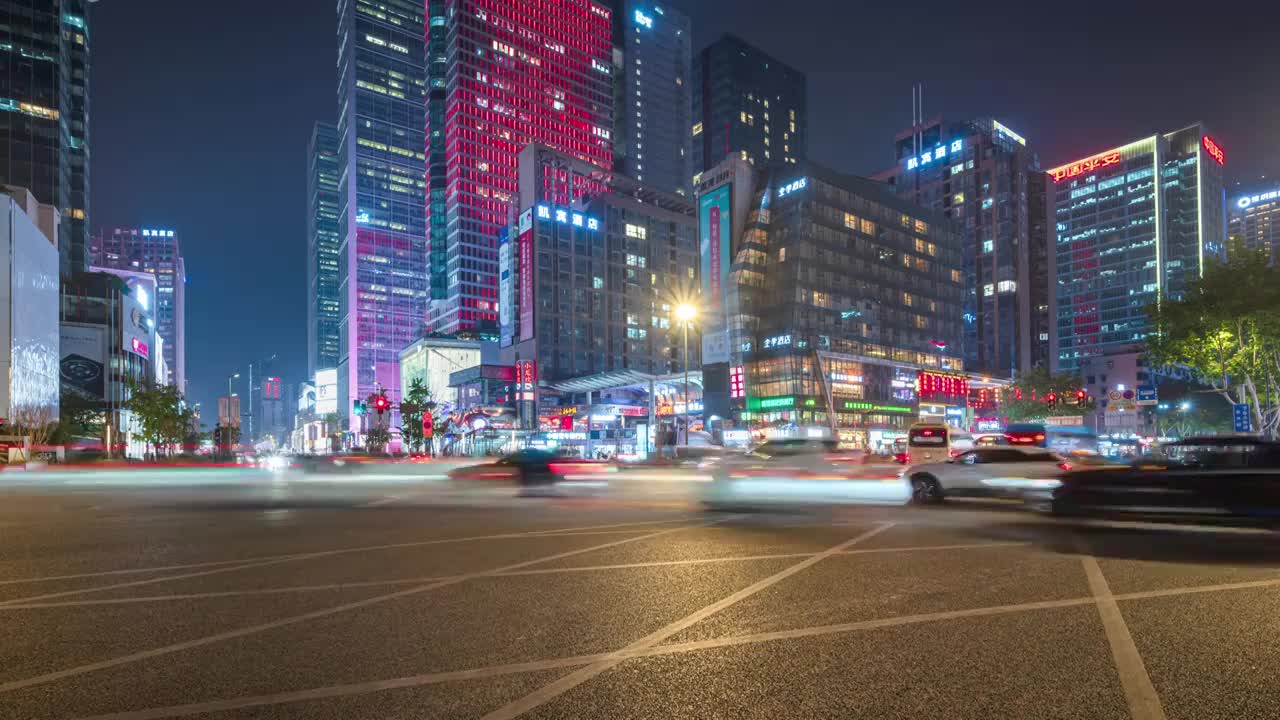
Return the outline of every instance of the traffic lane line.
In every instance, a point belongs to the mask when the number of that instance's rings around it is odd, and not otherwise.
[[[698,527],[694,525],[666,529],[644,535],[612,541],[608,543],[573,550],[435,582],[324,609],[165,646],[23,679],[0,684],[0,693],[6,693],[63,679],[211,644],[374,605],[479,578],[489,577],[497,574],[563,558]],[[718,519],[704,524],[723,521]]]

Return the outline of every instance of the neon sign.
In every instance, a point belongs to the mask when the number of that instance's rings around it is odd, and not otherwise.
[[[733,366],[730,370],[730,397],[735,399],[745,397],[744,366]]]
[[[653,25],[653,21],[652,17],[637,9],[634,14],[634,19],[637,24],[647,28],[652,29]]]
[[[1018,143],[1025,146],[1027,141],[1021,136],[997,121],[993,121],[993,129],[998,133],[1006,136]]]
[[[1119,150],[1114,150],[1074,163],[1050,170],[1049,172],[1053,177],[1055,182],[1085,174],[1107,166],[1119,164],[1121,160],[1121,154]]]
[[[780,187],[777,192],[777,197],[781,198],[803,189],[807,187],[807,178],[800,178]]]
[[[133,352],[144,357],[149,357],[149,346],[135,337],[131,339],[131,347]]]
[[[950,154],[956,154],[962,152],[963,148],[963,139],[956,139],[948,145],[944,144],[940,145],[933,150],[927,151],[916,157],[911,157],[907,159],[907,169],[914,169],[922,165],[928,164],[935,160],[940,160],[944,158],[948,155],[948,146]]]
[[[562,208],[552,208],[546,205],[537,205],[536,210],[537,218],[545,220],[551,220],[554,212],[554,219],[557,223],[570,224],[576,227],[584,227],[588,230],[597,231],[601,228],[598,218],[588,216]]]
[[[1207,153],[1211,156],[1221,165],[1225,165],[1225,154],[1221,147],[1207,135],[1202,137],[1202,144]]]
[[[1239,197],[1236,204],[1238,208],[1247,208],[1254,204],[1280,199],[1280,190],[1274,190],[1267,193]]]
[[[784,334],[770,337],[765,339],[762,344],[764,349],[771,349],[789,346],[792,344],[792,336],[789,334]]]

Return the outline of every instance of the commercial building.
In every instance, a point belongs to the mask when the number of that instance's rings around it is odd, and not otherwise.
[[[47,424],[59,418],[59,340],[58,317],[59,260],[57,245],[59,214],[52,205],[39,204],[26,189],[3,187],[0,191],[0,379],[0,418],[11,424]]]
[[[878,175],[901,197],[941,213],[958,227],[963,242],[963,331],[956,348],[969,370],[1007,377],[1049,364],[1050,325],[1049,224],[1045,179],[1037,154],[1022,136],[994,119],[985,118],[966,122],[946,122],[938,118],[903,131],[895,139],[895,167]]]
[[[618,174],[603,182],[594,176],[599,170],[541,146],[529,146],[521,155],[520,215],[500,247],[502,310],[500,325],[502,364],[524,368],[526,402],[533,401],[537,385],[618,370],[665,374],[684,367],[682,328],[673,315],[676,305],[697,300],[698,265],[697,231],[690,199],[654,190]],[[599,193],[570,204],[568,187],[594,187]],[[700,341],[695,333],[689,342],[689,366],[700,367]],[[559,181],[547,183],[548,167]]]
[[[256,421],[254,429],[256,437],[247,439],[257,442],[269,443],[276,447],[283,447],[288,443],[291,432],[291,424],[287,415],[286,401],[291,399],[292,394],[278,376],[265,376],[260,381],[260,385],[253,397],[257,406],[253,414]]]
[[[842,175],[808,162],[756,175],[747,181],[732,165],[740,159],[711,170],[699,190],[699,226],[724,239],[718,249],[729,261],[725,310],[728,320],[728,391],[731,415],[747,426],[826,425],[852,445],[882,447],[917,419],[943,419],[966,410],[969,386],[961,359],[953,353],[961,335],[962,259],[961,239],[943,213],[922,209],[871,179]],[[707,375],[708,415],[716,381]],[[704,306],[709,291],[703,282]]]
[[[62,276],[86,269],[87,219],[89,204],[89,43],[88,0],[31,0],[19,2],[0,2],[0,27],[4,28],[4,41],[0,43],[0,85],[5,89],[0,101],[0,184],[27,188],[38,201],[58,209],[62,217],[57,242]]]
[[[424,64],[425,5],[420,0],[338,0],[339,79],[337,132],[340,139],[339,240],[339,404],[342,415],[352,418],[352,400],[363,399],[379,388],[386,389],[395,406],[400,398],[398,352],[420,335],[424,318],[427,289],[424,126],[426,70]]]
[[[106,273],[120,278],[128,288],[131,300],[145,315],[141,317],[129,319],[132,331],[147,348],[142,354],[146,355],[152,366],[151,379],[158,384],[169,384],[174,381],[164,358],[165,339],[156,326],[155,318],[157,310],[158,282],[154,274],[139,270],[129,270],[101,267],[91,265],[88,270],[92,273]],[[132,337],[125,340],[132,348]],[[149,341],[145,336],[150,335]]]
[[[1245,249],[1265,252],[1273,265],[1280,261],[1280,188],[1272,187],[1261,192],[1244,194],[1237,197],[1231,202],[1228,235],[1234,241],[1238,241]]]
[[[691,136],[692,42],[692,25],[688,17],[671,7],[642,0],[623,0],[621,12],[614,14],[615,73],[614,166],[619,172],[658,190],[689,196],[693,171],[693,160]]]
[[[341,305],[339,294],[340,252],[339,220],[341,207],[340,188],[341,167],[339,162],[340,144],[336,126],[325,123],[315,123],[309,145],[307,177],[308,186],[307,235],[307,289],[308,377],[313,377],[318,369],[337,367],[339,360]]]
[[[693,123],[691,130],[694,147],[695,174],[719,164],[729,153],[738,154],[757,167],[795,165],[807,156],[807,79],[805,75],[734,35],[726,35],[701,51],[694,59],[693,78]]]
[[[530,143],[540,143],[603,169],[612,169],[613,98],[612,10],[593,0],[489,0],[480,4],[429,0],[430,28],[426,35],[430,85],[427,116],[429,199],[429,259],[432,305],[429,326],[445,334],[493,326],[498,320],[498,236],[517,213],[519,154]],[[583,190],[571,186],[559,204],[567,207]]]
[[[491,362],[496,360],[497,351],[496,344],[490,341],[432,337],[419,340],[400,351],[401,386],[407,391],[415,381],[421,382],[429,390],[433,402],[453,404],[457,401],[456,389],[450,386],[450,374],[479,366],[486,357]]]
[[[1223,177],[1226,155],[1221,144],[1199,123],[1174,132],[1153,135],[1049,170],[1055,204],[1056,241],[1054,254],[1056,285],[1053,313],[1057,328],[1051,339],[1055,368],[1070,371],[1080,370],[1087,359],[1132,352],[1151,330],[1147,308],[1162,297],[1179,298],[1189,282],[1202,274],[1206,259],[1224,252],[1226,235],[1226,208]]]
[[[93,266],[106,269],[144,272],[156,277],[156,290],[154,314],[156,330],[164,339],[163,352],[171,381],[181,392],[186,393],[185,356],[185,265],[181,252],[180,235],[171,229],[149,228],[115,228],[108,234],[100,234],[92,239],[90,254],[90,261]]]

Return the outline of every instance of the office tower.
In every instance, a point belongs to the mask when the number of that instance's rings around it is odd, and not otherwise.
[[[1047,364],[1049,341],[1048,319],[1050,282],[1047,260],[1049,233],[1044,180],[1038,157],[1025,138],[994,119],[986,118],[958,123],[934,119],[898,133],[895,145],[895,167],[876,176],[890,184],[899,196],[939,212],[954,222],[962,234],[965,289],[963,304],[964,331],[957,348],[968,370],[1007,377]]]
[[[1147,309],[1161,297],[1179,298],[1190,280],[1201,276],[1206,258],[1222,253],[1225,245],[1225,198],[1223,177],[1226,155],[1220,143],[1199,123],[1174,132],[1154,135],[1049,170],[1055,204],[1056,328],[1052,353],[1058,368],[1077,371],[1090,358],[1130,352],[1144,340],[1151,329]]]
[[[58,212],[53,206],[40,203],[24,188],[0,187],[0,414],[8,423],[30,426],[54,422],[59,418],[60,356],[58,257],[56,246]],[[100,384],[103,376],[102,357],[99,353],[88,360],[97,362],[96,366],[86,368],[85,379],[90,373]]]
[[[500,248],[502,307],[500,329],[503,362],[535,361],[537,377],[552,382],[617,370],[664,375],[684,367],[679,325],[672,316],[675,305],[697,299],[698,265],[697,233],[691,199],[649,188],[621,175],[607,173],[569,156],[533,144],[521,154],[520,214]],[[568,186],[589,187],[607,180],[607,187],[576,203],[566,202]],[[696,335],[690,347],[691,366],[699,368],[700,344]],[[549,168],[565,180],[561,184],[543,184]]]
[[[660,191],[689,195],[693,168],[691,135],[692,25],[688,17],[670,7],[640,0],[625,0],[622,11],[614,14],[615,79],[614,167],[621,173]]]
[[[0,4],[0,22],[5,40],[0,45],[0,83],[6,90],[0,100],[0,183],[28,188],[38,201],[58,208],[62,216],[58,241],[62,276],[85,270],[87,238],[86,221],[89,204],[89,124],[88,120],[89,36],[86,0],[3,0]]]
[[[399,400],[398,351],[418,337],[423,323],[427,289],[424,133],[425,71],[423,60],[425,24],[423,0],[338,0],[339,90],[338,94],[339,190],[339,413],[352,417],[352,403],[384,388],[395,406]]]
[[[308,378],[314,378],[317,370],[337,367],[339,358],[339,328],[341,313],[339,293],[339,249],[341,244],[339,235],[340,187],[339,140],[336,127],[326,123],[316,123],[309,143],[308,166],[307,253],[306,259],[307,277]]]
[[[446,333],[494,326],[498,319],[498,234],[514,218],[520,150],[537,142],[604,169],[612,169],[613,112],[611,10],[594,0],[496,0],[473,4],[458,0],[429,0],[430,30],[427,36],[430,88],[427,113],[431,296],[431,328]],[[567,207],[582,194],[582,188],[569,187],[557,204]]]
[[[1264,251],[1274,265],[1280,258],[1280,188],[1271,187],[1261,192],[1244,194],[1235,198],[1230,207],[1229,236],[1231,240],[1239,242],[1245,249]]]
[[[115,228],[110,233],[97,236],[91,241],[90,262],[93,267],[105,270],[122,270],[149,273],[155,277],[156,293],[154,314],[156,322],[156,333],[163,338],[162,353],[171,383],[181,392],[186,393],[185,356],[185,266],[180,247],[180,237],[173,229],[145,228]]]
[[[807,146],[807,76],[733,35],[726,35],[704,49],[695,57],[693,73],[693,136],[695,173],[700,173],[718,164],[730,153],[736,153],[758,167],[794,165],[805,158]]]

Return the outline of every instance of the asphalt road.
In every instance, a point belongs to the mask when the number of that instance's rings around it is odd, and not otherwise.
[[[400,719],[437,718],[948,718],[1179,718],[1280,718],[1280,539],[1268,532],[1108,524],[1060,524],[999,504],[953,504],[935,509],[847,508],[804,514],[704,515],[672,491],[568,498],[518,498],[499,490],[471,491],[429,482],[360,478],[295,483],[260,475],[160,479],[134,474],[0,483],[0,718]]]

